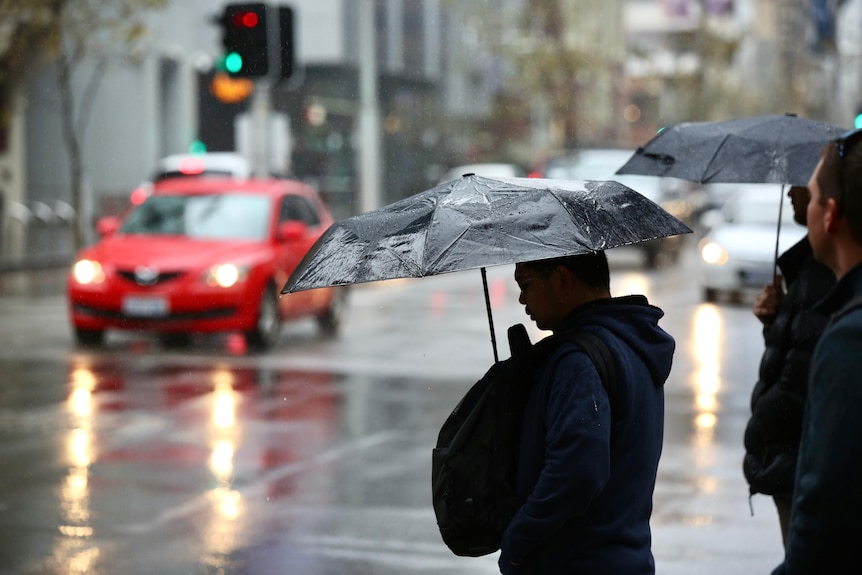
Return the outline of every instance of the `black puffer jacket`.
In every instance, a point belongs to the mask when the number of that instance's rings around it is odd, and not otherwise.
[[[814,348],[829,318],[811,309],[835,284],[834,274],[825,266],[814,259],[807,236],[783,254],[778,261],[783,276],[788,287],[772,325],[764,330],[765,350],[760,363],[759,379],[754,388],[751,401],[752,415],[746,428],[744,440],[746,450],[743,469],[752,494],[761,493],[773,496],[792,497],[807,386],[809,366]]]

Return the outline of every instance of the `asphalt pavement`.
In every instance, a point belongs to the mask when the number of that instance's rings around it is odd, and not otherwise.
[[[747,307],[703,305],[684,270],[673,274],[648,275],[652,290],[661,287],[651,299],[667,311],[665,327],[676,337],[678,348],[673,374],[667,385],[666,441],[659,471],[652,524],[657,573],[671,575],[716,575],[770,572],[782,555],[777,515],[770,499],[760,496],[750,500],[741,470],[743,430],[748,417],[748,397],[762,346],[755,321]],[[421,357],[398,356],[391,351],[411,348],[396,340],[406,338],[405,331],[389,331],[385,324],[372,338],[364,337],[334,343],[334,354],[319,354],[313,349],[296,354],[287,346],[274,355],[261,358],[261,362],[302,369],[330,369],[353,374],[390,372],[396,376],[433,369],[439,377],[466,377],[491,363],[490,343],[487,357],[476,358],[474,353],[458,348],[458,338],[446,341],[446,322],[424,324],[422,331],[431,333],[435,347],[426,347]],[[23,360],[58,359],[72,352],[71,333],[65,321],[65,299],[55,292],[46,296],[0,296],[0,379]],[[408,572],[496,573],[495,557],[468,559],[449,557],[422,541],[410,550],[388,550]],[[377,284],[355,289],[353,322],[371,315],[398,296],[400,283],[391,283],[383,290]],[[297,542],[359,556],[367,552],[346,538]],[[415,510],[419,541],[435,540],[431,507]],[[504,326],[524,320],[521,309],[496,310],[497,333],[504,333]],[[487,340],[487,323],[481,314],[466,329],[475,331],[475,337]],[[628,281],[643,281],[643,275],[614,272],[617,287]],[[508,269],[489,273],[493,292],[496,280],[510,280]],[[278,561],[277,551],[262,549],[260,561]],[[410,322],[412,310],[408,308],[394,322]],[[33,385],[41,378],[55,375],[32,372]],[[507,356],[504,342],[500,342],[502,358]],[[381,528],[385,530],[386,516],[380,516]],[[476,306],[482,301],[470,301],[464,306]],[[426,555],[436,557],[435,561],[420,559]],[[466,281],[479,281],[471,276]]]

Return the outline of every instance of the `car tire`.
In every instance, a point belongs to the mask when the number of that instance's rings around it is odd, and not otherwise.
[[[333,299],[326,311],[316,318],[319,330],[325,335],[336,335],[340,329],[347,311],[348,299],[348,286],[334,288],[334,292]]]
[[[74,327],[74,334],[76,345],[83,347],[100,347],[104,345],[105,334],[104,330],[85,329]]]
[[[281,330],[281,319],[279,314],[277,294],[274,286],[269,283],[261,298],[255,328],[246,333],[246,342],[250,349],[257,351],[263,351],[271,348],[277,343]]]
[[[708,287],[704,288],[703,295],[703,300],[708,303],[713,303],[719,300],[719,291],[715,288]]]

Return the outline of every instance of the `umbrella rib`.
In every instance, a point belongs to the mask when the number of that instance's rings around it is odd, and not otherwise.
[[[448,250],[464,236],[471,228],[469,227],[464,229],[447,244],[444,249],[439,250],[439,255],[435,259],[433,263],[435,270],[437,265],[445,254],[447,254]],[[427,252],[426,247],[428,240],[428,235],[426,232],[425,240],[423,243],[423,253],[422,258],[424,261],[424,256]],[[431,269],[431,266],[427,265],[423,269]],[[480,265],[475,267],[481,267]]]
[[[568,210],[565,203],[561,200],[557,194],[553,193],[553,189],[550,192],[555,201],[560,205],[563,210],[567,215],[573,225],[576,224]],[[582,247],[592,252],[596,251],[589,246],[585,244],[583,241],[577,240],[577,243]]]
[[[718,156],[720,152],[728,141],[730,137],[730,135],[725,134],[722,139],[721,142],[714,152],[712,157],[704,170],[700,183],[708,183],[714,175],[710,171],[711,166],[712,168],[713,163]]]

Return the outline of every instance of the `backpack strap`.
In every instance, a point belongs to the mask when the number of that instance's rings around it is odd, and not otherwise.
[[[607,346],[601,337],[593,333],[584,331],[564,333],[562,336],[565,340],[573,343],[586,353],[596,368],[609,399],[612,413],[618,392],[618,388],[616,368],[613,358]]]

